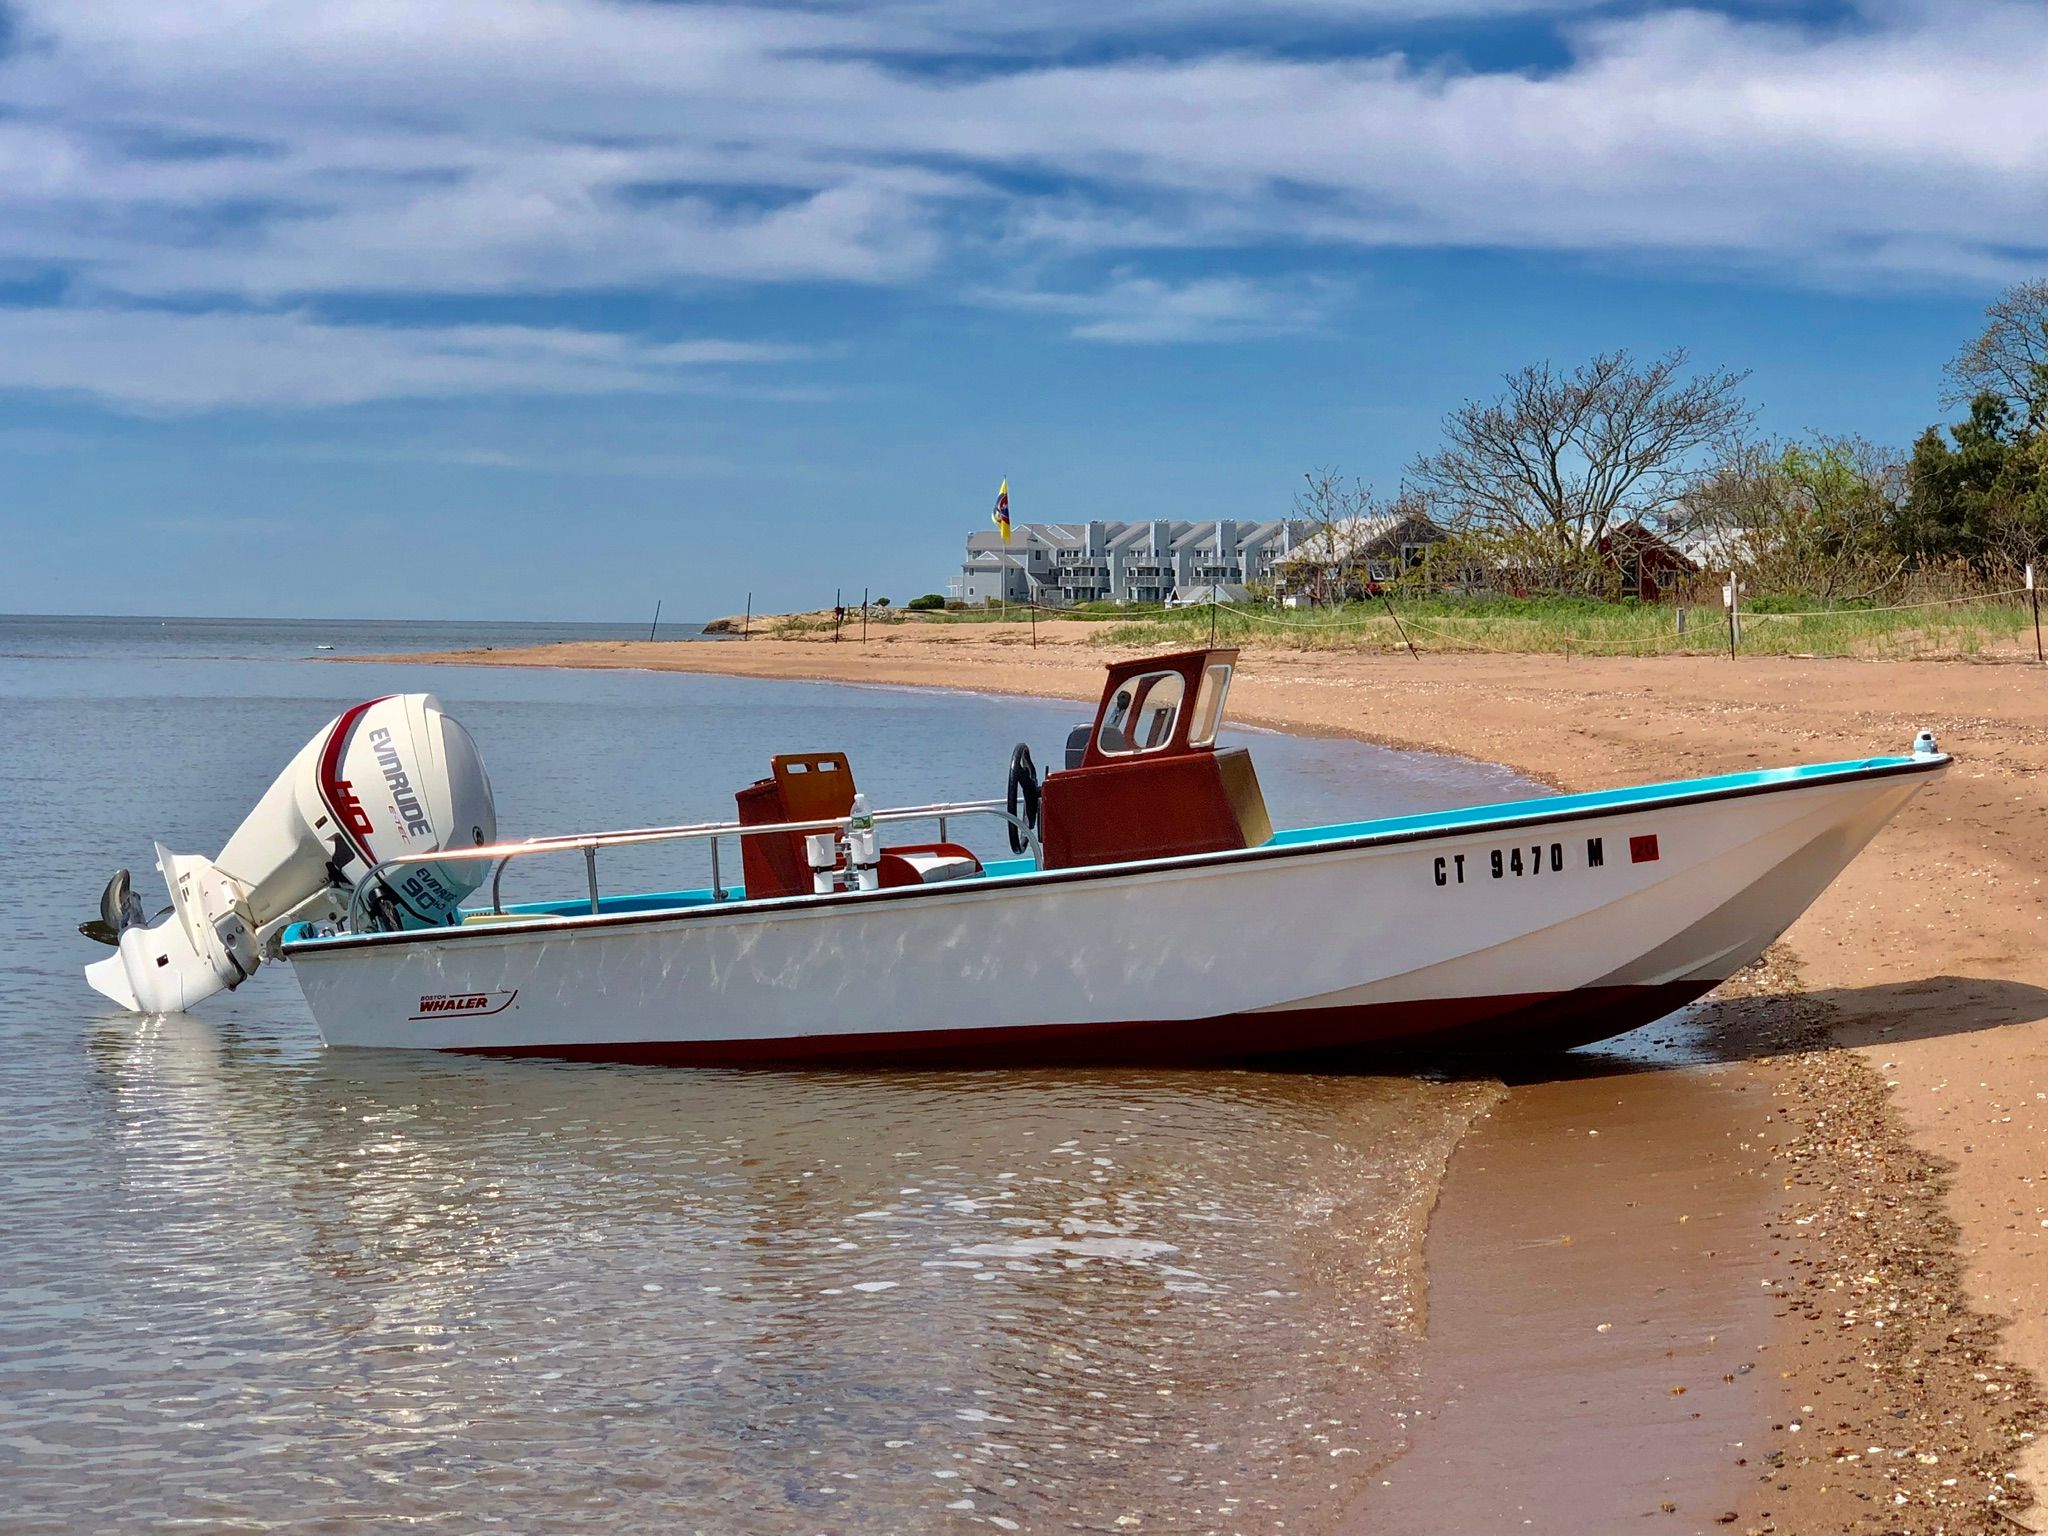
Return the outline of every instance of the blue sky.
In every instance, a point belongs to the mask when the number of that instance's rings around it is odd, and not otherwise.
[[[1574,0],[1078,0],[689,5],[633,0],[0,0],[0,610],[596,619],[691,615],[825,603],[836,585],[904,598],[940,585],[1007,474],[1018,518],[1278,516],[1306,467],[1336,464],[1391,492],[1445,411],[1523,362],[1687,346],[1698,363],[1744,370],[1767,431],[1851,431],[1902,444],[1940,413],[1941,367],[2001,285],[2048,272],[2048,6],[1987,0],[1868,0],[1669,6]]]

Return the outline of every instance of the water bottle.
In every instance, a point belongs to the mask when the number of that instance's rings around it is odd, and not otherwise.
[[[848,827],[849,862],[853,870],[856,887],[861,890],[874,890],[879,888],[879,854],[874,815],[865,794],[856,792],[851,806]]]

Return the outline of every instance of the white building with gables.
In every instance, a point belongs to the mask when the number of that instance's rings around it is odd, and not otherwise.
[[[970,534],[955,596],[971,606],[993,601],[1063,606],[1097,600],[1142,604],[1163,603],[1215,587],[1230,592],[1273,580],[1274,567],[1318,527],[1312,520],[1209,520],[1097,521],[1063,524],[1022,523],[1014,525],[1009,545],[992,529]]]
[[[1324,566],[1354,567],[1383,580],[1412,565],[1422,549],[1444,535],[1426,515],[1349,519],[1329,529],[1311,519],[1044,523],[1016,523],[1007,546],[993,528],[968,536],[961,576],[948,584],[955,599],[971,605],[1002,602],[1063,606],[1094,601],[1146,604],[1208,600],[1212,589],[1224,600],[1241,597],[1254,585],[1320,596]],[[1334,537],[1344,542],[1335,559],[1325,547]]]

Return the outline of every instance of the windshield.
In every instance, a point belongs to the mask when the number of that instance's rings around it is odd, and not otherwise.
[[[1214,662],[1206,667],[1197,697],[1190,732],[1190,747],[1212,746],[1222,720],[1225,702],[1234,670],[1228,663]]]
[[[1097,739],[1098,750],[1109,757],[1161,750],[1172,742],[1185,692],[1185,681],[1178,671],[1159,671],[1134,677],[1119,687],[1104,715]]]

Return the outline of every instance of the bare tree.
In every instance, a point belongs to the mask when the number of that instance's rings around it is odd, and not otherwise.
[[[1370,486],[1355,478],[1347,480],[1336,467],[1322,466],[1304,473],[1304,487],[1295,494],[1295,517],[1313,522],[1317,528],[1288,559],[1294,567],[1305,572],[1309,594],[1316,603],[1345,599],[1366,583],[1367,543],[1359,535],[1368,522],[1385,512]]]
[[[1467,401],[1444,419],[1445,446],[1410,465],[1411,478],[1460,530],[1501,538],[1525,553],[1542,550],[1554,564],[1547,579],[1558,584],[1591,579],[1600,542],[1618,522],[1667,520],[1699,477],[1699,458],[1733,440],[1752,417],[1739,392],[1746,374],[1712,371],[1685,378],[1687,354],[1681,349],[1640,366],[1625,350],[1602,354],[1564,374],[1544,362],[1506,375],[1504,392],[1491,402]]]
[[[1986,310],[1986,329],[1958,353],[1946,367],[1952,386],[1943,403],[1951,405],[1965,402],[1988,390],[2011,402],[2033,432],[2048,426],[2048,279],[2039,279],[2005,289]]]
[[[1355,477],[1348,480],[1335,466],[1320,466],[1303,474],[1304,486],[1294,497],[1294,511],[1298,517],[1314,521],[1321,527],[1338,525],[1356,518],[1376,515],[1379,503],[1371,487]]]

